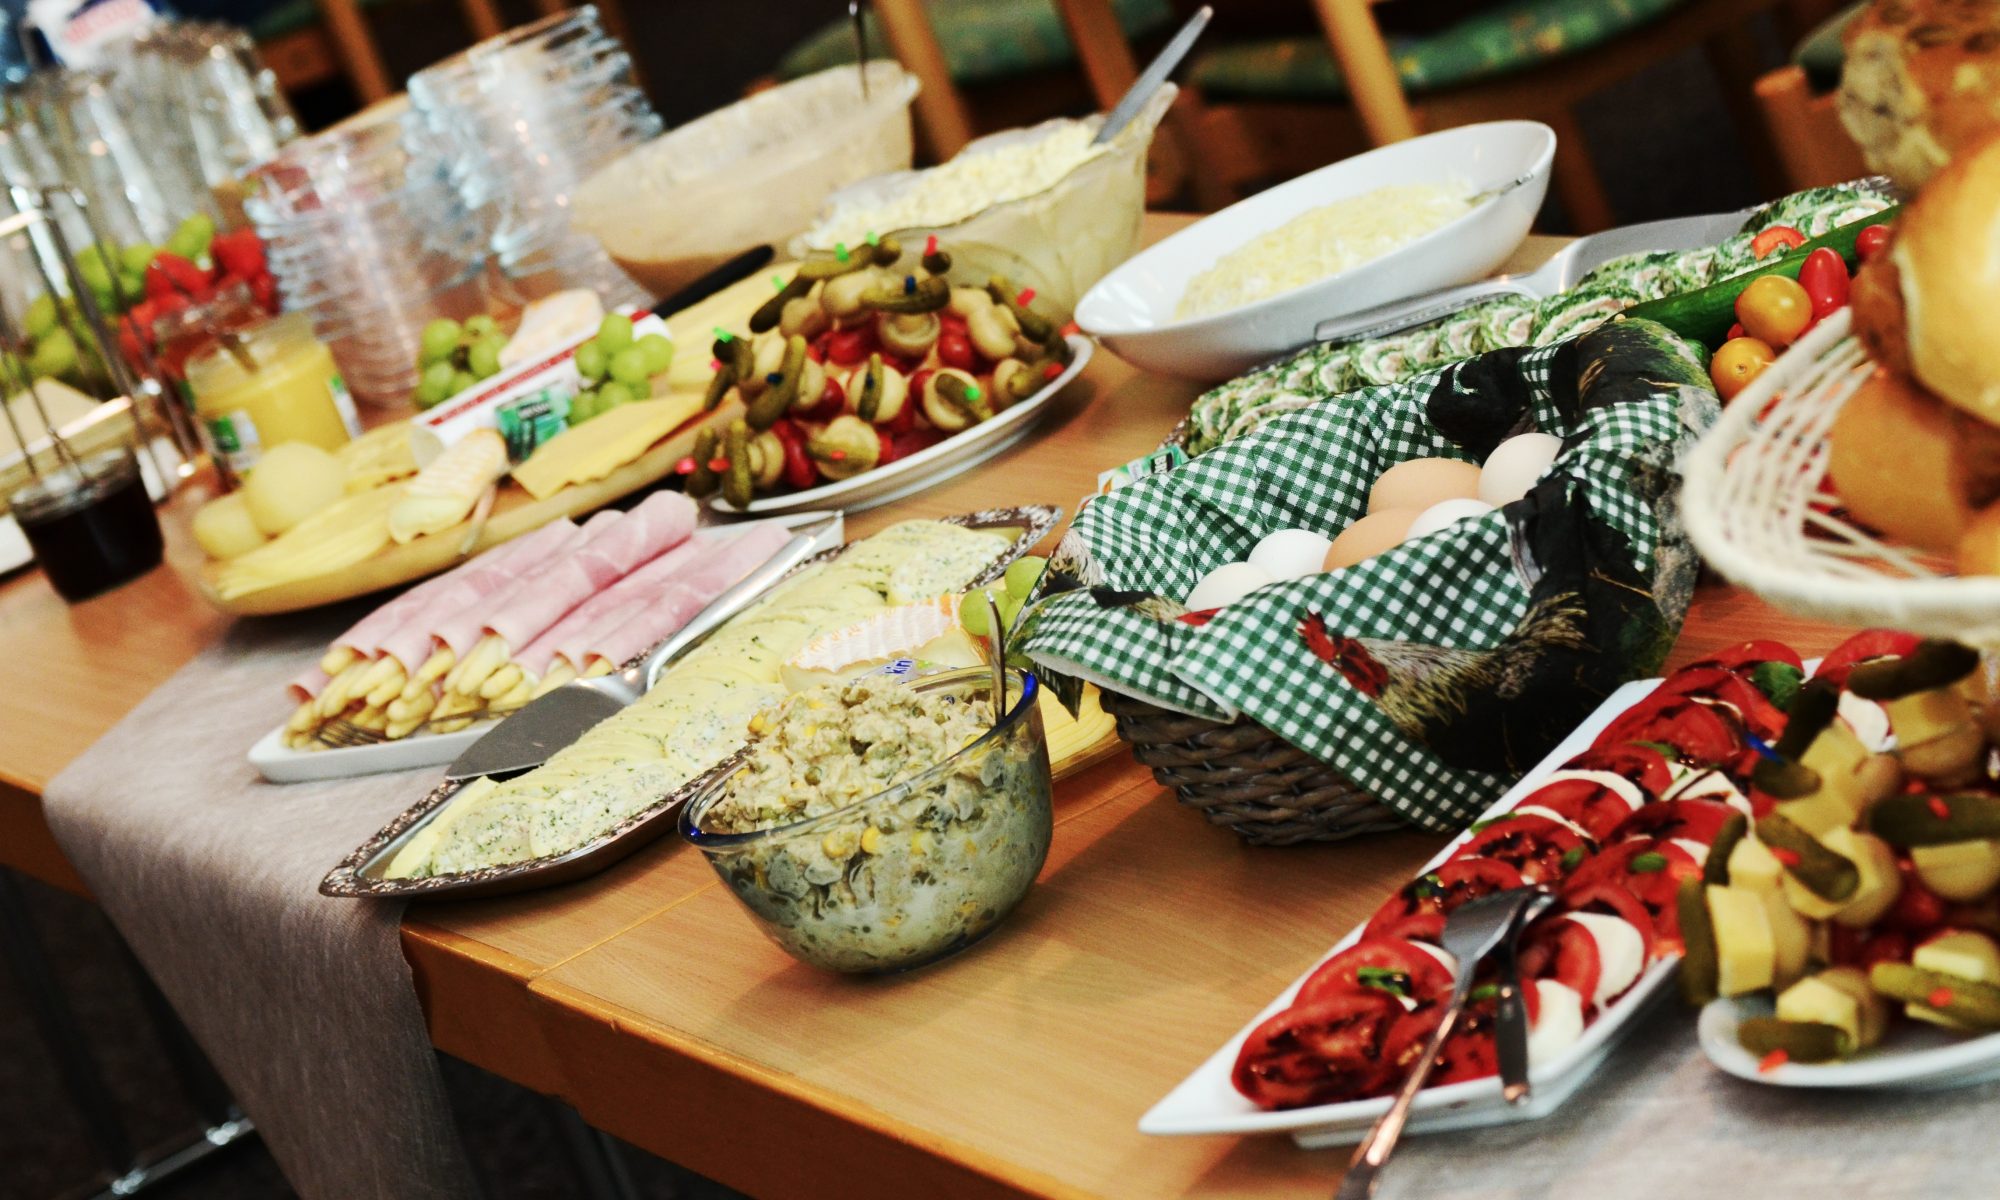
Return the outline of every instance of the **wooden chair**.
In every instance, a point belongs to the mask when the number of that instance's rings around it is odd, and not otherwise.
[[[1790,190],[1828,185],[1858,178],[1869,173],[1860,151],[1839,120],[1834,92],[1816,93],[1801,66],[1789,65],[1762,76],[1753,89]]]

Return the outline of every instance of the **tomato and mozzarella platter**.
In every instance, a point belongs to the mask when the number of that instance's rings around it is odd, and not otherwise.
[[[1508,888],[1537,883],[1558,893],[1558,906],[1523,933],[1518,955],[1530,1019],[1530,1067],[1541,1068],[1569,1050],[1649,975],[1648,968],[1684,955],[1678,896],[1685,881],[1701,881],[1713,847],[1734,845],[1776,802],[1753,785],[1752,773],[1786,729],[1785,709],[1806,677],[1800,658],[1782,643],[1755,641],[1724,650],[1677,672],[1607,723],[1588,747],[1512,795],[1507,807],[1472,827],[1434,867],[1389,896],[1358,934],[1305,978],[1291,1002],[1249,1031],[1236,1055],[1229,1082],[1262,1110],[1294,1110],[1385,1096],[1397,1090],[1451,993],[1457,967],[1438,945],[1448,914],[1471,899]],[[1492,980],[1476,979],[1471,1003],[1427,1083],[1427,1091],[1496,1073]],[[1828,656],[1822,672],[1840,679],[1859,662],[1906,651],[1913,640],[1871,630]],[[1889,741],[1888,722],[1879,705],[1848,696],[1835,718],[1862,744],[1874,749]]]

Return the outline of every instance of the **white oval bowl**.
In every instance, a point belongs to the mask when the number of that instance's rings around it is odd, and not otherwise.
[[[1074,314],[1079,326],[1127,361],[1146,370],[1207,382],[1220,381],[1313,341],[1315,326],[1325,319],[1481,278],[1502,265],[1526,237],[1546,193],[1556,140],[1554,132],[1539,122],[1516,120],[1483,123],[1450,129],[1374,149],[1293,179],[1210,215],[1126,261],[1087,292]],[[1526,181],[1454,221],[1380,257],[1307,285],[1226,312],[1180,320],[1173,313],[1190,281],[1223,256],[1313,209],[1390,185],[1463,182],[1479,193],[1521,177]]]

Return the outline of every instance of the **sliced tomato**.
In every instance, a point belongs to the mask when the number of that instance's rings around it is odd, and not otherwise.
[[[1761,663],[1770,662],[1783,663],[1803,671],[1803,663],[1797,653],[1786,644],[1772,640],[1757,639],[1744,642],[1725,648],[1692,663],[1685,670],[1709,667],[1718,667],[1747,673]]]
[[[1680,953],[1677,898],[1681,880],[1701,876],[1701,867],[1686,850],[1667,841],[1633,840],[1611,845],[1594,855],[1566,882],[1562,895],[1574,908],[1602,900],[1598,888],[1620,888],[1633,896],[1644,910],[1643,918],[1636,919],[1628,912],[1618,913],[1643,930],[1650,929],[1655,937],[1647,949],[1650,956]]]
[[[1711,846],[1723,826],[1738,810],[1718,800],[1689,799],[1659,802],[1646,805],[1635,811],[1614,830],[1608,841],[1687,839]]]
[[[1582,925],[1562,915],[1538,922],[1526,932],[1519,953],[1519,965],[1525,979],[1548,979],[1569,987],[1583,997],[1586,1005],[1596,993],[1602,972],[1602,960],[1596,940]]]
[[[1924,884],[1911,859],[1906,855],[1898,855],[1898,867],[1901,878],[1901,889],[1893,906],[1879,921],[1880,925],[1922,935],[1938,929],[1945,921],[1949,905]]]
[[[1395,937],[1434,943],[1441,941],[1445,917],[1464,903],[1490,893],[1524,885],[1520,872],[1507,864],[1483,859],[1458,859],[1446,863],[1401,888],[1372,916],[1364,933],[1364,938]]]
[[[1835,923],[1828,923],[1827,959],[1830,965],[1858,967],[1865,972],[1880,962],[1909,963],[1913,949],[1911,934],[1901,930],[1874,930],[1870,928],[1855,928]]]
[[[1653,799],[1661,795],[1672,785],[1673,775],[1667,756],[1655,745],[1628,742],[1599,746],[1581,753],[1566,763],[1564,769],[1604,771],[1620,775],[1636,783]]]
[[[1293,1005],[1265,1021],[1247,1038],[1232,1072],[1232,1082],[1244,1096],[1266,1109],[1286,1109],[1342,1101],[1368,1094],[1387,1077],[1388,1066],[1381,1054],[1384,1035],[1405,1009],[1384,992],[1349,993],[1311,1005]]]
[[[1503,863],[1516,869],[1526,883],[1557,883],[1590,853],[1586,840],[1573,829],[1559,821],[1531,814],[1500,819],[1475,834],[1453,855],[1454,859],[1483,859]]]
[[[1596,742],[1600,745],[1614,745],[1626,742],[1650,742],[1671,746],[1683,762],[1698,766],[1747,770],[1746,755],[1754,757],[1743,738],[1740,726],[1725,716],[1722,710],[1688,697],[1669,694],[1662,697],[1658,692],[1613,721]]]
[[[1825,679],[1844,688],[1849,671],[1859,663],[1877,658],[1906,656],[1914,650],[1921,640],[1916,634],[1884,629],[1868,629],[1854,635],[1825,655],[1813,677]]]
[[[1604,842],[1618,825],[1637,811],[1627,796],[1601,782],[1587,779],[1562,779],[1539,788],[1520,803],[1549,810],[1585,831],[1594,841]]]
[[[1631,889],[1620,882],[1602,878],[1579,884],[1574,877],[1571,884],[1565,888],[1563,898],[1565,908],[1572,912],[1599,913],[1616,916],[1639,931],[1647,961],[1653,958],[1655,949],[1654,914],[1645,907]]]
[[[1765,742],[1774,741],[1783,731],[1787,716],[1747,676],[1729,668],[1717,666],[1701,666],[1683,669],[1664,681],[1654,695],[1679,695],[1727,704],[1745,728]]]
[[[1453,985],[1454,975],[1436,956],[1412,942],[1399,938],[1364,938],[1318,967],[1302,985],[1294,1004],[1309,1004],[1356,991],[1372,991],[1425,1003],[1447,996]]]

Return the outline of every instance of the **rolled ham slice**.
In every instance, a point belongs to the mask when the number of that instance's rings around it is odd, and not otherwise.
[[[347,646],[365,658],[377,657],[392,640],[398,649],[409,653],[409,648],[396,636],[409,628],[423,626],[432,614],[457,610],[497,587],[533,563],[557,553],[577,531],[575,523],[563,517],[531,533],[505,543],[409,589],[375,609],[329,643],[329,650]],[[316,664],[288,684],[288,690],[300,703],[315,696],[330,678]],[[428,651],[428,629],[420,631],[423,650]],[[398,660],[412,670],[417,664],[398,653]]]
[[[684,494],[658,491],[615,523],[607,525],[545,571],[538,572],[533,586],[517,590],[506,602],[490,609],[483,631],[499,637],[508,648],[524,648],[594,594],[689,538],[697,523],[697,507]]]
[[[515,662],[538,675],[545,674],[555,655],[573,645],[578,655],[570,659],[574,666],[580,662],[581,652],[588,649],[587,633],[605,626],[608,618],[650,598],[651,594],[699,560],[703,555],[719,549],[724,540],[691,538],[648,562],[581,603],[513,655]]]
[[[614,667],[676,632],[719,595],[769,559],[790,540],[791,531],[775,523],[759,523],[708,554],[663,587],[626,622],[605,633],[592,632],[592,641],[583,657],[587,660],[603,659]],[[583,668],[587,663],[571,658],[573,665]]]
[[[476,623],[492,597],[518,585],[542,565],[565,554],[580,542],[586,531],[565,518],[510,541],[452,573],[450,586],[435,593],[421,610],[414,612],[374,645],[376,655],[393,657],[409,672],[415,672],[432,653],[434,629],[462,613]]]
[[[482,637],[487,617],[498,608],[511,602],[513,597],[534,586],[559,562],[605,529],[621,521],[624,515],[614,510],[603,510],[592,516],[559,550],[525,566],[505,581],[500,588],[449,610],[431,614],[421,633],[424,649],[418,656],[420,662],[434,646],[446,646],[462,658]]]

